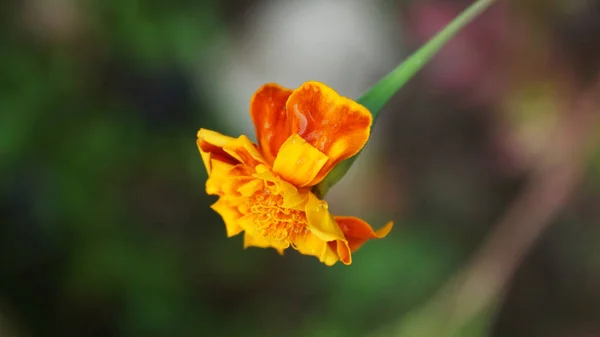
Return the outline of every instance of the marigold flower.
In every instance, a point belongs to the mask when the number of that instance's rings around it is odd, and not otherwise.
[[[224,220],[228,238],[244,232],[244,247],[274,248],[281,254],[290,246],[303,254],[315,256],[326,265],[334,265],[339,259],[346,265],[352,264],[351,254],[369,239],[385,237],[393,227],[392,221],[376,232],[362,219],[354,217],[333,216],[329,213],[328,204],[311,192],[311,187],[319,183],[337,163],[358,153],[368,140],[372,121],[371,113],[364,107],[348,98],[342,97],[329,87],[317,82],[307,82],[294,91],[272,83],[264,85],[251,97],[250,114],[256,130],[258,145],[254,144],[244,135],[235,139],[210,130],[200,129],[197,134],[197,144],[208,173],[206,188],[208,194],[220,196],[218,201],[211,206]]]

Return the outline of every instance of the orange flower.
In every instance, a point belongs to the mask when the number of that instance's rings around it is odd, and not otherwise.
[[[369,138],[372,116],[366,108],[350,99],[338,95],[335,91],[320,83],[309,81],[296,90],[285,89],[276,84],[266,84],[255,93],[250,103],[250,114],[256,130],[258,145],[254,144],[244,135],[234,138],[201,128],[197,134],[197,144],[208,173],[206,188],[207,194],[218,195],[220,199],[211,207],[223,217],[228,237],[244,232],[244,247],[255,246],[276,248],[282,255],[284,250],[291,246],[303,254],[316,256],[327,265],[333,265],[340,259],[346,266],[352,262],[351,254],[369,239],[385,237],[393,227],[391,222],[376,232],[363,220],[353,217],[334,217],[329,213],[327,203],[311,192],[311,187],[320,182],[337,163],[358,153]]]

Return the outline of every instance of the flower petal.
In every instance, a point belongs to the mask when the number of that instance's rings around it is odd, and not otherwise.
[[[267,248],[272,248],[276,249],[279,253],[279,254],[283,255],[284,251],[288,246],[274,244],[270,242],[263,238],[251,235],[246,232],[244,235],[244,248],[252,247]]]
[[[225,151],[223,148],[238,141],[234,138],[226,136],[216,132],[204,129],[199,129],[198,134],[197,145],[208,173],[208,178],[206,184],[206,192],[210,195],[220,195],[234,191],[236,185],[251,177],[251,173],[248,172],[249,168],[244,165],[240,165],[240,160],[235,158]]]
[[[359,248],[367,241],[371,239],[385,238],[393,227],[393,222],[389,222],[383,227],[376,231],[374,231],[370,225],[361,219],[354,217],[335,216],[335,220],[343,232],[350,248],[352,252],[356,251]]]
[[[323,263],[329,266],[334,265],[339,259],[338,255],[335,250],[325,241],[321,239],[313,233],[308,232],[303,235],[299,237],[294,241],[293,246],[296,250],[305,255],[316,256]]]
[[[243,231],[243,228],[239,224],[239,219],[243,216],[237,209],[237,207],[234,207],[221,197],[216,203],[211,206],[211,208],[221,215],[225,224],[227,236],[230,237],[237,235]]]
[[[250,114],[255,127],[257,140],[261,150],[265,158],[269,164],[273,163],[281,146],[290,135],[285,106],[287,99],[291,95],[292,90],[284,88],[274,83],[270,83],[263,86],[256,91],[251,100],[250,107]]]
[[[332,250],[336,251],[340,261],[341,261],[346,265],[350,265],[352,262],[352,258],[351,253],[352,253],[347,242],[346,242],[338,240],[332,242],[328,242],[328,244]]]
[[[249,140],[247,136],[243,135],[237,138],[233,138],[207,129],[200,129],[197,133],[197,144],[208,172],[210,174],[212,169],[210,165],[210,159],[216,159],[234,165],[239,163],[243,163],[252,167],[266,162],[257,147]]]
[[[244,164],[239,164],[230,169],[225,178],[211,182],[211,186],[214,186],[215,189],[220,189],[220,192],[224,195],[230,197],[239,197],[244,196],[240,189],[244,186],[249,183],[253,180],[256,180],[252,176],[253,172],[251,168]],[[212,175],[208,180],[213,180]],[[207,183],[207,189],[208,187],[208,181]]]
[[[210,175],[213,169],[212,164],[213,159],[232,165],[238,164],[238,161],[222,149],[226,144],[234,140],[235,139],[210,130],[204,129],[200,129],[197,133],[197,145],[208,173]]]
[[[266,184],[270,184],[274,191],[273,193],[278,194],[283,196],[283,203],[280,207],[300,210],[304,210],[308,197],[308,191],[300,191],[293,185],[282,179],[269,170],[263,165],[256,166],[256,173],[252,176],[264,180]]]
[[[207,165],[207,169],[209,166],[212,170],[209,172],[209,176],[206,182],[206,193],[210,195],[220,195],[224,193],[223,188],[225,184],[231,177],[230,172],[234,167],[232,164],[215,159],[211,158],[209,159],[210,165]],[[207,156],[211,156],[208,153]]]
[[[328,206],[326,202],[317,198],[313,193],[309,193],[308,201],[305,209],[308,225],[308,229],[319,238],[324,241],[335,241],[337,240],[345,242],[346,240],[342,231],[331,214],[328,212]]]
[[[291,94],[287,100],[286,107],[291,134],[297,133],[309,143],[329,157],[328,161],[310,185],[314,185],[321,181],[337,163],[358,153],[366,143],[369,137],[372,120],[372,115],[366,108],[351,99],[341,96],[332,89],[323,84],[316,82],[307,82]]]
[[[299,187],[303,187],[311,183],[329,158],[324,154],[299,136],[298,134],[294,134],[284,142],[279,151],[273,165],[273,172],[277,174],[290,183]]]
[[[250,197],[256,193],[258,191],[263,189],[264,187],[264,182],[259,179],[252,177],[250,181],[247,182],[238,188],[237,191],[238,192],[244,197]]]
[[[223,146],[223,150],[234,158],[243,163],[252,167],[256,167],[257,165],[266,163],[262,155],[255,145],[249,140],[247,136],[243,135],[238,138],[230,141]]]

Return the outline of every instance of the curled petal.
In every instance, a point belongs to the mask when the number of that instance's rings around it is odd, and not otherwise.
[[[210,175],[212,170],[211,163],[212,158],[232,165],[242,163],[252,167],[266,163],[257,147],[247,137],[243,135],[238,138],[234,138],[220,134],[220,133],[205,129],[200,129],[197,133],[197,145],[202,156],[205,165]]]
[[[273,83],[269,83],[258,89],[251,99],[250,108],[250,114],[255,127],[257,140],[264,156],[269,164],[273,163],[281,146],[290,135],[285,107],[286,101],[293,91]]]
[[[294,248],[304,255],[308,255],[315,256],[319,259],[319,261],[329,266],[334,265],[339,259],[338,255],[335,249],[332,248],[328,243],[309,231],[295,240],[293,244],[294,244]]]
[[[366,143],[369,137],[372,120],[372,115],[365,107],[348,98],[341,96],[333,90],[325,85],[317,82],[307,82],[291,94],[287,100],[286,107],[291,134],[297,133],[309,143],[330,158],[310,185],[317,185],[337,163],[358,153]]]
[[[197,133],[197,146],[201,155],[209,176],[212,172],[213,168],[212,166],[213,160],[226,163],[232,166],[238,163],[238,161],[222,149],[224,146],[235,139],[210,130],[200,129]]]
[[[374,231],[370,225],[361,219],[354,217],[348,217],[336,216],[335,220],[344,234],[351,251],[354,252],[370,239],[376,239],[385,238],[391,230],[393,226],[393,222],[389,222],[383,227],[376,231]]]
[[[287,181],[297,186],[302,187],[306,186],[311,183],[329,158],[324,154],[313,146],[308,143],[297,134],[294,134],[285,141],[278,153],[273,165],[273,171]]]
[[[325,242],[338,240],[344,242],[346,241],[344,234],[328,210],[328,206],[326,202],[317,198],[313,193],[310,193],[308,199],[305,210],[308,224],[308,229],[319,238]]]
[[[265,161],[260,152],[254,144],[249,140],[247,136],[243,135],[238,138],[234,139],[223,146],[223,150],[240,162],[245,164],[251,167],[255,167],[260,164],[265,164]]]
[[[205,129],[201,129],[198,133],[197,144],[208,173],[208,178],[206,184],[206,192],[210,195],[222,195],[235,191],[236,185],[251,177],[248,166],[240,165],[238,160],[225,151],[223,148],[237,141],[235,138],[230,137]]]
[[[345,242],[337,240],[337,241],[328,242],[329,247],[334,251],[336,252],[339,259],[341,261],[346,265],[350,265],[352,262],[351,250],[350,249],[347,242]]]

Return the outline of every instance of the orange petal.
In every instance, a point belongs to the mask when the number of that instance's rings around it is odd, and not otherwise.
[[[251,99],[250,108],[250,113],[256,132],[256,136],[261,150],[265,158],[269,164],[273,163],[281,146],[290,135],[285,106],[287,99],[291,95],[292,90],[284,88],[274,83],[269,83],[258,89]]]
[[[332,250],[336,251],[340,261],[341,261],[346,265],[350,265],[352,262],[351,250],[348,243],[343,241],[337,240],[338,241],[328,242],[328,244]]]
[[[329,158],[324,154],[313,146],[308,143],[297,134],[294,134],[285,141],[278,153],[273,165],[273,172],[277,174],[288,182],[296,186],[301,187],[307,186],[316,176]]]
[[[227,236],[230,237],[237,235],[243,231],[242,227],[239,224],[239,220],[242,216],[240,212],[237,209],[237,207],[233,207],[224,199],[220,198],[216,203],[211,206],[211,208],[221,215],[225,224]]]
[[[337,163],[358,153],[366,143],[369,137],[372,120],[372,115],[365,107],[348,98],[344,97],[325,85],[317,82],[307,82],[291,94],[288,99],[286,105],[291,134],[297,133],[309,143],[329,157],[328,161],[310,185],[314,185],[321,181]]]
[[[393,222],[388,223],[377,231],[374,231],[370,225],[361,219],[354,217],[348,217],[336,216],[335,220],[343,232],[350,248],[352,252],[356,251],[361,246],[370,239],[383,238],[390,232],[393,226]]]

